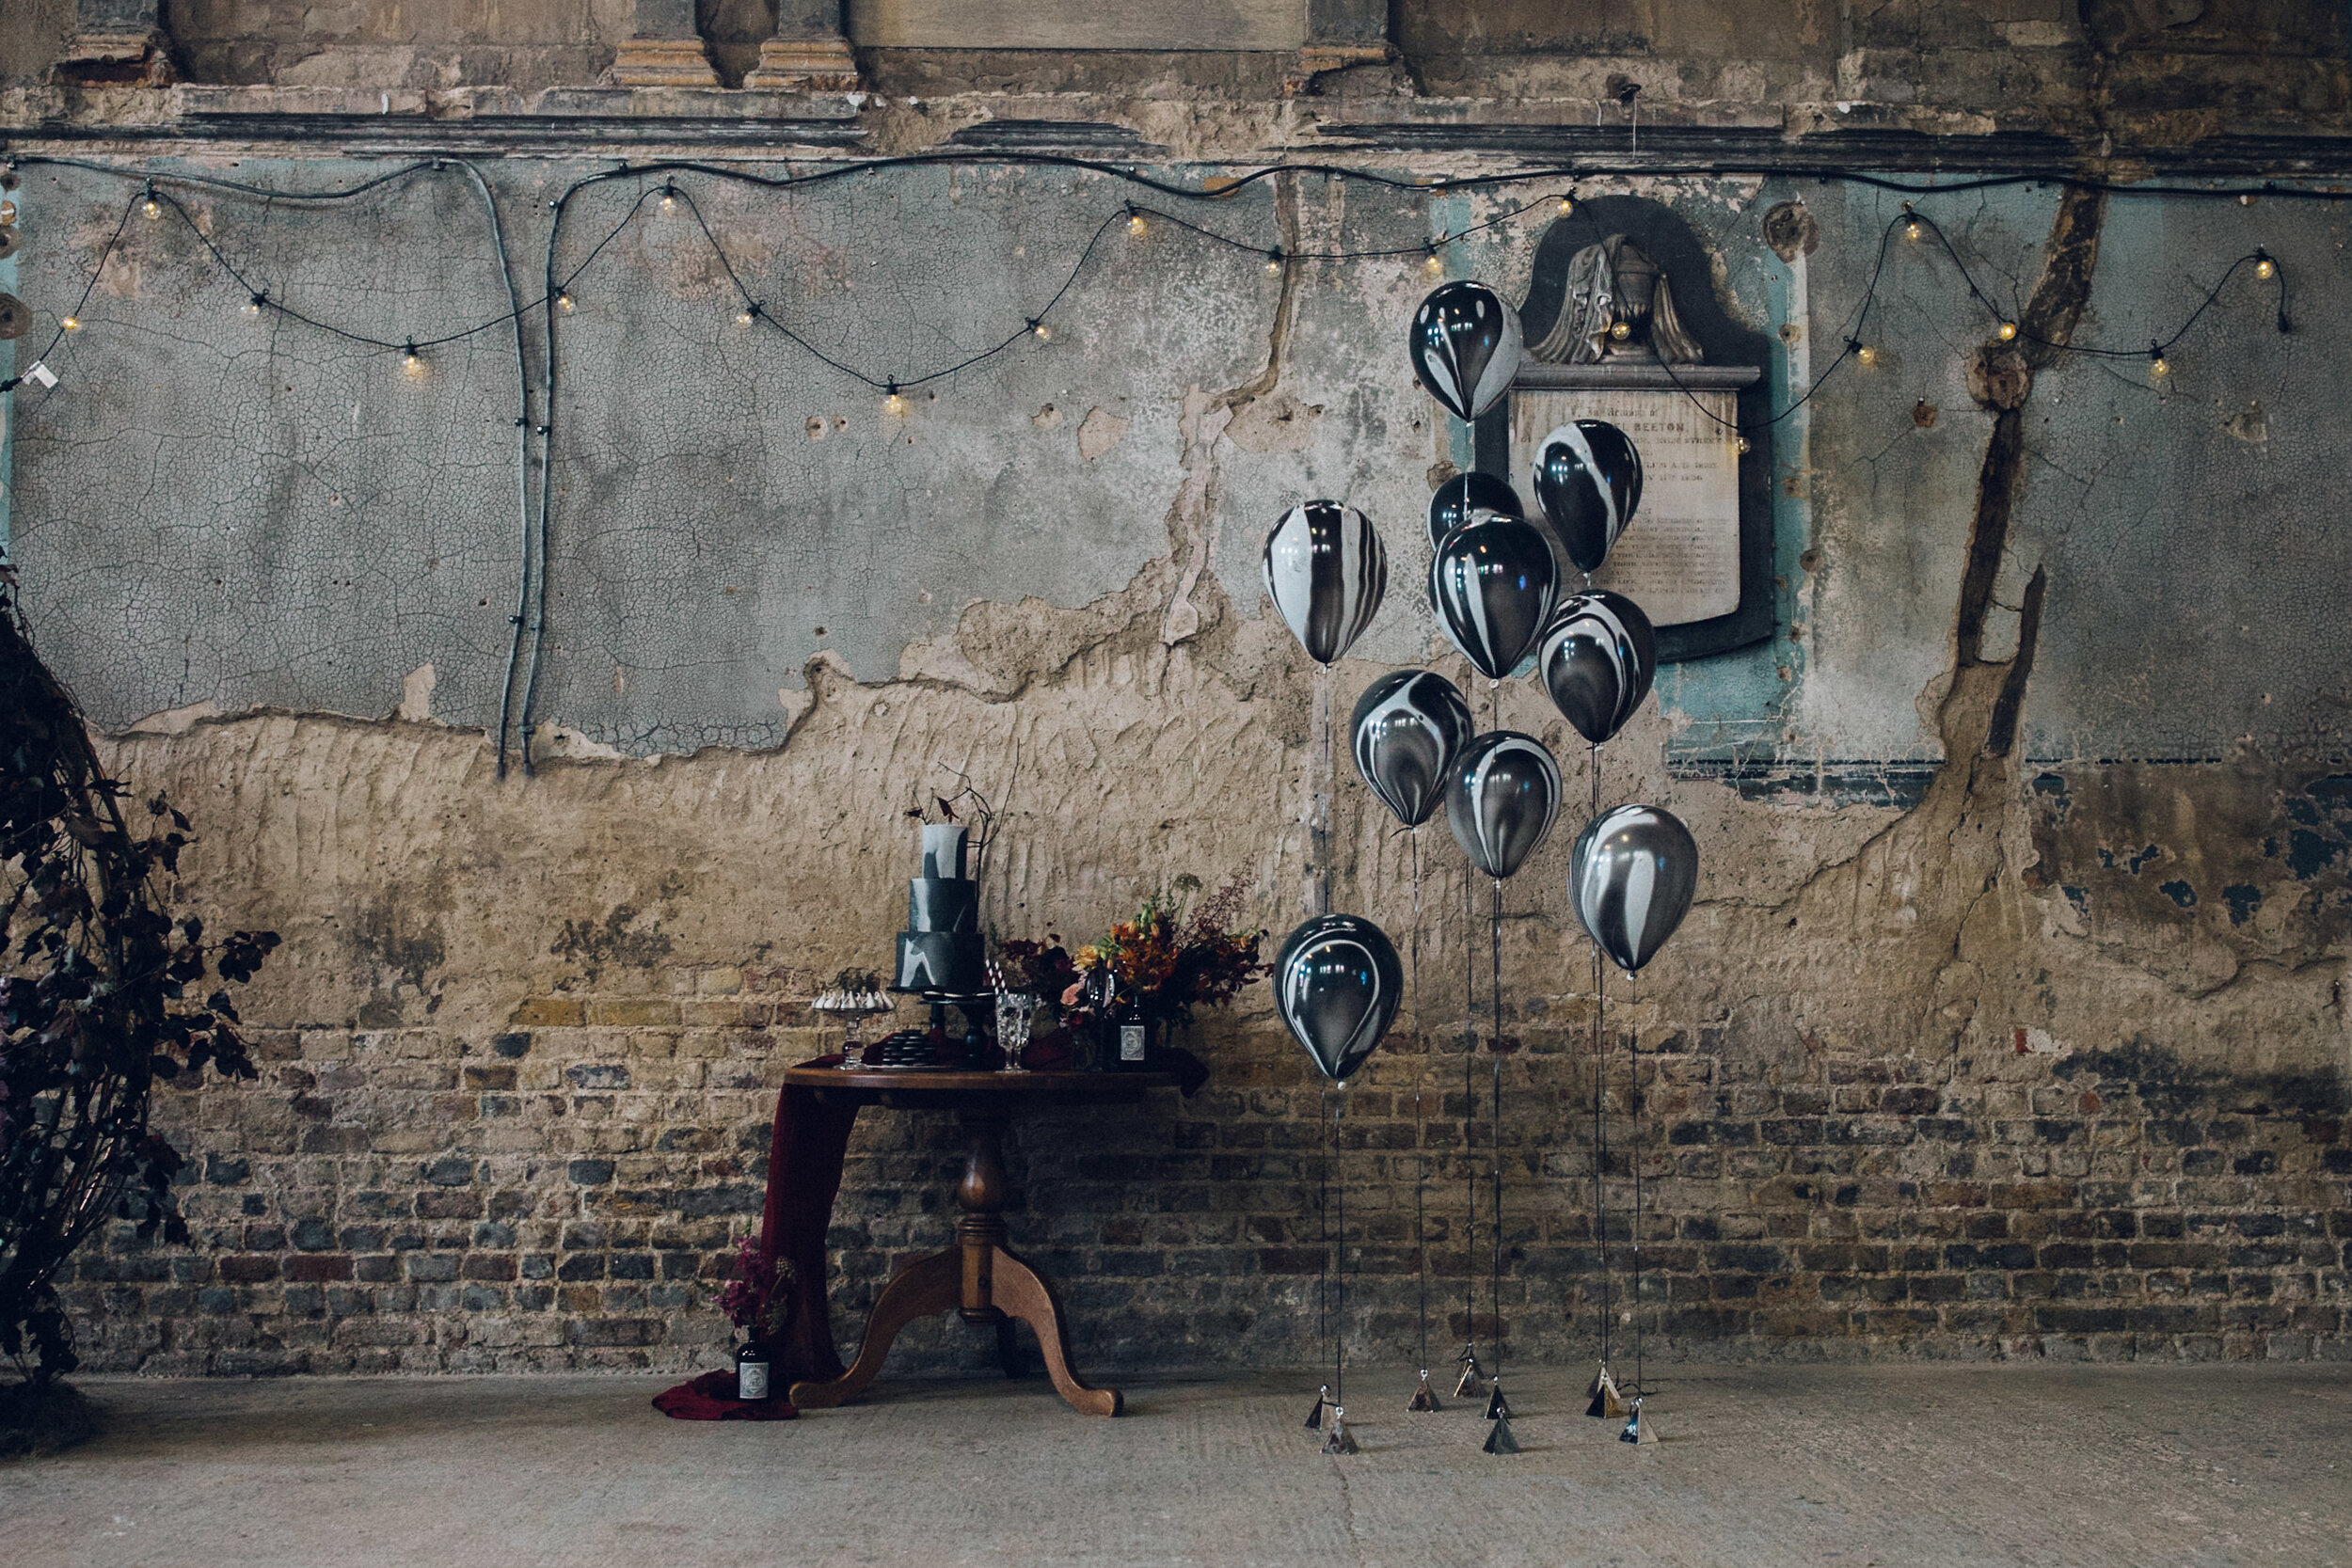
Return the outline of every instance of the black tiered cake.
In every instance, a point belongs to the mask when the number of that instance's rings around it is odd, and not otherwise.
[[[965,877],[966,831],[961,825],[925,825],[922,830],[922,874],[910,881],[908,929],[898,936],[895,990],[968,997],[987,990],[984,942],[977,925],[977,884]]]

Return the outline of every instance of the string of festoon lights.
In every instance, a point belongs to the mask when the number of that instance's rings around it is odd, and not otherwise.
[[[517,486],[523,567],[496,745],[501,778],[516,728],[528,774],[545,623],[555,405],[559,390],[558,323],[580,309],[581,283],[615,240],[648,214],[688,217],[723,273],[733,297],[723,306],[739,327],[771,330],[836,373],[881,394],[885,414],[903,415],[908,392],[958,375],[1025,345],[1042,349],[1056,339],[1054,314],[1116,230],[1138,241],[1161,228],[1254,260],[1286,282],[1310,262],[1407,261],[1438,279],[1454,246],[1532,214],[1568,216],[1591,182],[1640,179],[1809,179],[1840,182],[1904,196],[1903,211],[1885,229],[1869,279],[1843,331],[1841,351],[1785,408],[1755,420],[1728,420],[1691,398],[1744,451],[1750,436],[1789,418],[1846,366],[1874,367],[1881,352],[1867,337],[1896,234],[1934,244],[1955,263],[1967,294],[1989,313],[1992,341],[2114,360],[2145,359],[2152,379],[2170,373],[2169,354],[2203,319],[2242,269],[2277,285],[2277,329],[2289,332],[2285,269],[2262,247],[2233,261],[2176,330],[2138,350],[2083,344],[2039,336],[1982,289],[1947,234],[1915,202],[2002,187],[2066,186],[2137,198],[2344,201],[2352,194],[2277,183],[2221,185],[2158,184],[2016,174],[1947,182],[1907,181],[1859,170],[1709,164],[1549,166],[1463,177],[1407,179],[1340,165],[1281,163],[1184,184],[1116,164],[1054,153],[935,152],[849,162],[778,176],[691,160],[619,166],[580,176],[551,200],[541,293],[525,302],[513,280],[499,208],[478,166],[463,158],[424,159],[347,185],[305,192],[185,171],[133,168],[87,159],[35,154],[10,156],[6,168],[72,167],[134,186],[79,294],[31,364],[0,381],[0,394],[30,384],[53,395],[60,378],[50,361],[68,336],[77,333],[109,261],[135,243],[133,217],[179,223],[244,296],[244,313],[283,320],[360,348],[396,356],[402,372],[421,377],[435,350],[509,328],[517,372]],[[1419,244],[1311,249],[1231,233],[1163,207],[1125,199],[1097,224],[1047,297],[978,350],[937,365],[879,372],[822,348],[769,307],[712,226],[693,190],[698,182],[787,193],[894,170],[972,166],[1062,168],[1095,174],[1162,198],[1216,205],[1276,177],[1322,177],[1429,199],[1538,184],[1555,187],[1479,222],[1439,229]],[[509,306],[485,321],[441,332],[378,336],[294,305],[316,292],[271,286],[255,264],[235,260],[180,197],[183,191],[246,198],[267,205],[333,206],[426,174],[459,174],[480,198]],[[632,203],[575,264],[558,266],[567,214],[583,191],[629,179],[644,185]],[[541,311],[547,334],[534,416],[522,320]],[[529,479],[535,438],[539,483],[534,499]]]

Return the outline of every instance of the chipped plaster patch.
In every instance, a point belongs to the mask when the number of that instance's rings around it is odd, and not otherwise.
[[[1081,457],[1090,463],[1116,448],[1131,428],[1131,421],[1111,414],[1098,406],[1089,409],[1077,433],[1078,448]]]
[[[433,664],[427,661],[404,678],[402,699],[396,710],[396,717],[405,721],[421,723],[433,721],[432,694],[437,683],[437,674]]]
[[[220,717],[224,710],[215,703],[209,700],[160,711],[135,721],[123,733],[171,736],[183,734],[204,720]]]

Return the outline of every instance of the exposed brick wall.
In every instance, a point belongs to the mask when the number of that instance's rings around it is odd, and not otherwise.
[[[1612,1046],[1609,1204],[1621,1306],[1627,1300],[1632,1161],[1644,1171],[1645,1344],[1659,1355],[2343,1356],[2352,1154],[2336,1080],[2201,1072],[2145,1041],[2057,1058],[1994,1039],[1927,1053],[1836,1049],[1804,1036],[1772,1047],[1729,1027],[1675,1028],[1648,1002],[1612,1012],[1638,1025],[1645,1119],[1634,1129],[1632,1034]],[[165,1373],[690,1367],[718,1363],[729,1332],[708,1301],[733,1237],[755,1224],[779,1072],[835,1037],[804,1011],[805,986],[726,968],[668,972],[669,995],[557,995],[526,1002],[511,1027],[476,1037],[427,1029],[269,1033],[262,1084],[181,1094],[169,1109],[183,1145],[203,1149],[182,1190],[198,1244],[150,1250],[122,1236],[87,1257],[70,1291],[93,1366]],[[1062,1281],[1083,1364],[1102,1368],[1311,1360],[1318,1353],[1322,1093],[1262,1014],[1202,1032],[1217,1075],[1196,1098],[1024,1120],[1008,1144],[1015,1244]],[[1447,1360],[1464,1335],[1464,1170],[1486,1170],[1488,1060],[1475,1065],[1475,1155],[1464,1164],[1461,1037],[1421,1057],[1402,1031],[1350,1093],[1337,1125],[1351,1247],[1346,1319],[1358,1360],[1403,1368],[1414,1357],[1414,1081],[1423,1068],[1433,1357]],[[1504,1069],[1507,1353],[1568,1362],[1593,1354],[1599,1257],[1591,1215],[1592,1074],[1586,999],[1565,995],[1512,1014]],[[868,1110],[862,1117],[834,1228],[835,1333],[846,1348],[892,1269],[946,1243],[962,1140],[950,1117]],[[897,1366],[983,1366],[994,1346],[950,1317],[909,1330]],[[1470,1274],[1481,1342],[1492,1334],[1484,1233]]]

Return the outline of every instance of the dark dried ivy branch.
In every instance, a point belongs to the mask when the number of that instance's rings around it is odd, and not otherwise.
[[[55,1279],[73,1252],[111,1219],[135,1223],[139,1236],[187,1239],[171,1185],[183,1159],[149,1123],[155,1084],[211,1068],[226,1078],[256,1077],[227,986],[248,981],[279,937],[244,930],[208,943],[200,919],[170,912],[169,886],[191,824],[161,796],[125,809],[123,785],[104,774],[75,704],[34,652],[8,570],[0,566],[0,1345],[26,1385],[44,1386],[79,1364]]]

